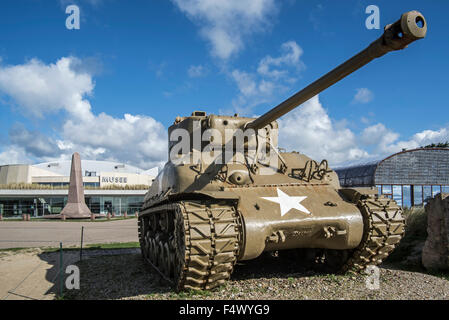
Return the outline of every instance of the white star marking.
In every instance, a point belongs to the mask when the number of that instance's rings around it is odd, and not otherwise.
[[[277,192],[278,196],[276,197],[260,197],[262,198],[269,201],[278,203],[280,205],[281,215],[282,217],[292,209],[296,209],[307,214],[311,214],[307,208],[300,204],[303,200],[307,198],[306,196],[290,196],[285,193],[278,188],[277,187]]]

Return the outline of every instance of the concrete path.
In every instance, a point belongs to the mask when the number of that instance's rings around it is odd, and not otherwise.
[[[51,222],[41,221],[21,222],[15,221],[4,221],[0,222],[0,249],[11,248],[51,247],[59,247],[59,243],[62,242],[64,247],[75,246],[79,246],[81,237],[81,227],[84,226],[84,244],[108,243],[121,242],[138,242],[137,219],[128,219],[105,222],[76,222],[68,221],[64,222],[60,221]]]
[[[0,300],[49,300],[54,299],[60,292],[61,275],[60,270],[60,252],[44,252],[40,249],[24,249],[17,252],[0,252]],[[114,250],[89,250],[84,252],[83,256],[83,260],[96,256],[134,254],[140,253],[140,249],[116,249]],[[65,273],[66,267],[79,261],[79,251],[64,251],[63,256],[62,277],[63,289],[63,293],[67,291],[65,284],[67,274]],[[84,275],[80,275],[81,282]]]

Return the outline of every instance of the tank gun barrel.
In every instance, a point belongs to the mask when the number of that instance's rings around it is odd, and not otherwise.
[[[375,59],[380,57],[391,51],[400,50],[406,48],[409,44],[426,36],[427,28],[427,24],[423,15],[417,11],[412,11],[404,13],[398,21],[385,27],[383,35],[372,43],[365,49],[306,87],[258,118],[246,124],[246,128],[259,129],[269,124],[326,89],[347,76]]]

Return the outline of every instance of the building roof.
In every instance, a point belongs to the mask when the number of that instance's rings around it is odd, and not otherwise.
[[[99,173],[100,172],[110,172],[125,173],[144,174],[154,176],[155,172],[157,176],[157,167],[146,171],[137,167],[122,163],[107,161],[85,160],[81,160],[81,166],[84,176],[86,171]],[[33,166],[38,168],[47,170],[62,176],[70,176],[71,160],[65,160],[63,161],[55,161],[42,163],[33,165]]]
[[[418,149],[406,150],[392,155],[382,160],[373,162],[366,164],[357,165],[336,169],[340,182],[341,186],[370,186],[382,184],[401,185],[449,185],[449,148],[420,148]]]

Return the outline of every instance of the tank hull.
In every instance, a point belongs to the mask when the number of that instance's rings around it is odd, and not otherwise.
[[[404,235],[405,222],[402,216],[402,211],[393,200],[378,196],[370,190],[344,189],[336,190],[306,186],[278,186],[251,188],[237,192],[226,191],[209,193],[194,193],[178,195],[146,207],[139,215],[139,239],[143,258],[165,279],[170,282],[175,290],[198,289],[211,289],[224,284],[230,277],[237,261],[256,258],[265,251],[285,252],[290,255],[298,251],[299,263],[308,263],[311,269],[321,272],[331,272],[344,273],[348,271],[362,272],[368,265],[378,265],[391,253]],[[279,190],[304,204],[301,210],[295,208],[288,210],[276,202],[279,197]],[[326,201],[325,207],[331,207],[333,211],[320,207],[313,197],[319,197],[321,193],[328,196],[336,202]],[[261,200],[274,203],[262,205]],[[189,198],[180,199],[181,195]]]
[[[210,289],[221,285],[230,277],[236,261],[254,259],[266,251],[306,251],[312,262],[338,272],[363,271],[367,266],[380,264],[403,238],[405,222],[401,210],[393,200],[377,195],[377,189],[341,189],[336,173],[329,168],[326,159],[319,163],[298,152],[283,153],[278,146],[278,126],[277,119],[373,60],[391,51],[404,49],[411,43],[425,37],[428,24],[418,11],[403,13],[398,21],[385,27],[383,35],[357,54],[258,118],[244,118],[237,115],[229,116],[208,115],[203,111],[194,111],[190,117],[178,117],[169,129],[168,162],[153,183],[145,198],[139,217],[139,238],[143,258],[177,289]]]
[[[278,185],[251,187],[230,188],[241,200],[238,204],[238,210],[242,218],[243,224],[244,244],[239,259],[244,260],[254,259],[265,251],[269,251],[302,248],[317,248],[342,250],[355,248],[360,244],[363,233],[363,217],[356,205],[347,201],[339,194],[337,190],[328,185],[313,185],[307,184],[299,185]]]

